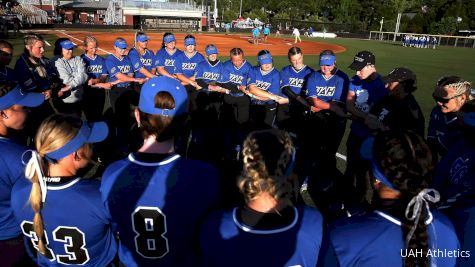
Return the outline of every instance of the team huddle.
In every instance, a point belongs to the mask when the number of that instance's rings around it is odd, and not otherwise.
[[[8,67],[12,59],[13,46],[4,40],[0,44],[0,266],[21,266],[272,266],[470,266],[475,264],[470,252],[474,247],[475,201],[475,105],[470,94],[470,83],[457,76],[446,76],[437,81],[432,95],[436,104],[431,114],[427,136],[423,113],[413,94],[417,87],[416,74],[408,68],[397,67],[384,77],[376,71],[376,56],[370,51],[358,51],[349,68],[357,73],[351,79],[337,65],[337,56],[330,50],[321,51],[316,71],[305,64],[303,51],[297,46],[288,50],[289,65],[277,70],[271,52],[264,49],[257,54],[258,64],[253,67],[246,59],[244,50],[237,47],[229,50],[229,60],[221,62],[217,45],[207,44],[204,56],[196,50],[197,44],[194,35],[185,36],[183,52],[176,47],[177,41],[172,33],[164,33],[162,46],[155,54],[148,46],[149,36],[141,32],[136,34],[133,48],[121,37],[114,39],[113,53],[104,58],[96,54],[100,43],[92,36],[86,36],[83,43],[84,53],[79,56],[72,55],[77,45],[67,38],[60,38],[55,42],[54,58],[44,58],[44,40],[39,34],[29,33],[24,36],[25,50],[12,69]],[[336,168],[336,155],[349,122],[350,130],[346,143],[347,164],[345,174]],[[306,186],[316,207],[309,207],[301,196],[302,185]]]

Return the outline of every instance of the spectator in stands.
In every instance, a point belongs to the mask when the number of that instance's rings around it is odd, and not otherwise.
[[[82,107],[81,103],[84,91],[82,85],[86,82],[88,78],[83,60],[78,56],[73,56],[73,49],[77,46],[68,39],[59,42],[59,46],[61,49],[61,55],[55,62],[55,66],[64,86],[58,91],[58,98],[55,98],[53,102],[56,109],[61,113],[74,115],[80,117],[82,114]]]
[[[176,60],[183,52],[176,47],[176,40],[174,35],[170,32],[166,32],[163,36],[162,47],[161,49],[157,51],[155,57],[153,66],[157,69],[157,73],[162,76],[166,76],[168,77],[175,78]]]
[[[434,160],[437,160],[439,156],[445,155],[452,145],[460,140],[461,135],[460,126],[458,122],[460,115],[459,111],[469,100],[471,84],[468,82],[457,76],[445,76],[438,80],[433,95],[436,105],[431,112],[427,137],[428,143],[434,154]]]

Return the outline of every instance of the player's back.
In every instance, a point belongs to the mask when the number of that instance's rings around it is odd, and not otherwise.
[[[38,254],[38,265],[43,266],[60,266],[74,264],[86,266],[105,266],[112,262],[117,251],[117,245],[112,230],[110,218],[101,200],[99,189],[99,181],[91,179],[82,179],[78,177],[70,179],[62,177],[48,177],[47,184],[48,190],[46,200],[41,211],[46,235],[46,257]],[[12,204],[17,220],[21,225],[22,232],[37,246],[37,240],[33,225],[33,219],[34,213],[28,202],[31,189],[31,183],[25,177],[16,183],[12,192]]]
[[[210,165],[203,162],[182,159],[178,154],[161,155],[139,154],[130,154],[128,158],[117,162],[108,167],[103,177],[101,190],[114,222],[116,223],[120,238],[119,255],[121,262],[127,266],[194,266],[196,259],[195,247],[199,224],[203,218],[218,202],[218,178],[216,170]]]

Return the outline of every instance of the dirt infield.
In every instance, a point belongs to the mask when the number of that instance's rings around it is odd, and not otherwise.
[[[221,55],[226,55],[233,47],[239,47],[243,49],[248,56],[256,56],[259,51],[264,49],[268,50],[275,56],[286,56],[289,49],[294,45],[293,40],[284,38],[268,38],[267,42],[256,45],[249,42],[250,36],[234,35],[222,35],[200,34],[194,34],[197,41],[197,48],[199,52],[204,53],[205,46],[208,44],[213,44],[217,46]],[[51,34],[55,34],[59,37],[67,37],[77,44],[81,44],[86,35],[93,35],[99,41],[100,47],[98,54],[106,54],[112,51],[114,39],[118,37],[122,37],[128,42],[129,46],[133,44],[134,36],[134,32],[96,32],[92,33],[83,31],[52,31]],[[331,49],[336,53],[340,53],[346,50],[344,47],[336,45],[318,42],[304,41],[295,45],[301,48],[305,55],[318,55],[322,50]],[[155,52],[161,47],[163,33],[147,33],[150,39],[148,47]],[[178,32],[175,36],[177,40],[177,47],[183,50],[183,40],[186,34]]]

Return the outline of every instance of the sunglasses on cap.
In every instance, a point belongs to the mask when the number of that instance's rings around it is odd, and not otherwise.
[[[461,93],[463,94],[460,94],[453,96],[449,98],[445,98],[437,96],[434,93],[432,96],[435,101],[435,102],[439,102],[444,104],[449,102],[451,100],[458,97],[462,96],[465,93]]]

